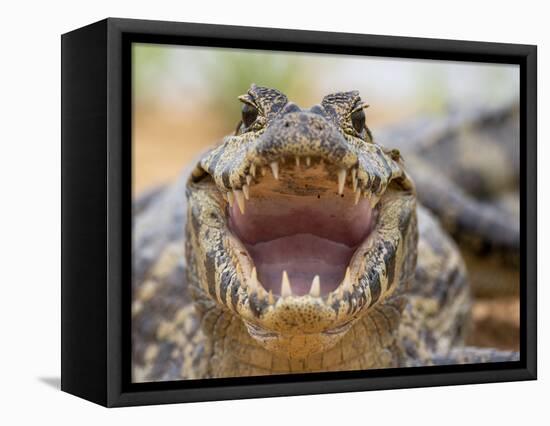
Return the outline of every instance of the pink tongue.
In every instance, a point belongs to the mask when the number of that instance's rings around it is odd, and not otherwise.
[[[287,196],[276,195],[268,197],[252,196],[246,203],[245,215],[241,214],[236,202],[229,210],[229,227],[247,248],[256,267],[259,281],[268,290],[272,290],[274,294],[280,294],[282,273],[286,269],[290,281],[293,293],[299,295],[308,294],[314,276],[319,274],[322,294],[326,294],[337,288],[344,277],[346,269],[356,248],[366,237],[371,230],[372,214],[368,200],[362,200],[355,206],[351,197],[328,196],[319,198],[306,196]]]
[[[258,278],[266,290],[272,290],[274,294],[280,294],[282,271],[286,269],[291,285],[293,294],[303,295],[308,293],[315,275],[320,275],[321,293],[325,294],[337,288],[344,275],[355,248],[310,234],[302,233],[275,239],[270,241],[253,244],[245,244],[254,261],[258,272]]]

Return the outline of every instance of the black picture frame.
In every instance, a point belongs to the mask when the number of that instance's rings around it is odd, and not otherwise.
[[[106,406],[120,406],[386,389],[524,380],[536,379],[536,329],[537,255],[536,232],[537,46],[526,45],[384,36],[137,20],[109,18],[62,35],[62,361],[61,390]],[[131,211],[131,64],[130,45],[134,42],[255,49],[515,64],[520,66],[521,253],[520,326],[520,360],[515,362],[286,375],[151,383],[130,383]]]

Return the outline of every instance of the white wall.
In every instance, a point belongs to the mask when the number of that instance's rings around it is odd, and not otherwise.
[[[501,1],[404,1],[394,4],[389,1],[332,1],[303,4],[295,0],[217,1],[122,1],[50,2],[3,2],[0,7],[2,43],[0,73],[0,150],[0,181],[2,198],[0,244],[2,271],[0,282],[0,389],[1,395],[0,424],[17,424],[29,421],[68,424],[154,424],[238,424],[275,425],[305,423],[309,425],[392,424],[477,424],[516,425],[534,420],[537,425],[548,421],[549,373],[547,363],[549,347],[549,269],[541,267],[539,277],[539,378],[538,382],[469,386],[194,404],[112,410],[108,411],[58,391],[46,383],[59,376],[60,316],[60,34],[108,16],[235,24],[396,35],[539,44],[539,122],[540,194],[549,183],[549,168],[543,161],[550,158],[548,122],[550,111],[547,78],[550,74],[548,24],[543,2],[526,0],[509,4]],[[540,264],[544,262],[550,236],[548,221],[539,222]],[[548,197],[540,197],[540,218],[550,215]]]

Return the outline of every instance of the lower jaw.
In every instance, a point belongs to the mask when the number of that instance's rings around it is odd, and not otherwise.
[[[279,334],[274,337],[264,337],[253,333],[248,330],[249,335],[253,337],[257,344],[264,348],[273,356],[279,356],[296,360],[304,360],[330,350],[339,344],[344,336],[350,329],[351,325],[337,333],[326,333],[322,332],[303,334]]]
[[[348,332],[348,326],[355,327],[356,320],[360,320],[367,308],[382,297],[380,293],[371,293],[370,279],[364,280],[367,273],[366,269],[377,258],[376,254],[382,240],[388,236],[388,229],[393,229],[393,221],[397,220],[393,199],[382,198],[380,202],[377,217],[369,234],[357,247],[345,249],[353,251],[350,262],[342,262],[350,271],[351,286],[339,284],[336,289],[327,294],[322,294],[318,297],[303,296],[304,291],[299,289],[298,280],[296,290],[292,297],[280,296],[275,291],[272,296],[258,288],[250,285],[251,271],[262,265],[249,254],[255,248],[245,247],[240,239],[236,238],[225,223],[225,232],[228,237],[226,248],[232,258],[239,280],[247,295],[238,313],[244,324],[251,328],[247,334],[263,347],[274,353],[287,350],[289,346],[283,341],[292,337],[297,341],[315,336],[322,337],[332,336],[337,341]],[[297,356],[327,351],[331,344],[314,344],[304,352],[296,349]],[[397,268],[394,275],[399,276]],[[382,283],[379,288],[385,288]]]
[[[370,333],[375,331],[362,323],[355,323],[351,327],[359,327],[362,332],[356,333],[349,329],[342,333],[331,336],[325,336],[320,333],[310,335],[282,336],[268,340],[261,339],[254,336],[244,326],[238,329],[232,345],[226,345],[223,350],[217,354],[215,365],[210,365],[215,377],[236,376],[317,372],[363,370],[367,368],[382,368],[391,366],[387,356],[387,348],[374,344],[379,337]],[[344,338],[347,333],[353,333],[354,339]],[[218,327],[227,327],[225,323],[220,323]],[[245,348],[241,342],[246,342]],[[340,356],[345,353],[349,356]],[[254,350],[249,349],[253,346]]]

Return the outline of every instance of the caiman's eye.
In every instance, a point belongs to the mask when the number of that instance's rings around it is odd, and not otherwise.
[[[245,103],[242,108],[242,121],[245,127],[247,127],[247,128],[253,124],[256,119],[258,115],[258,110],[253,106],[247,103]]]
[[[352,124],[355,130],[358,134],[361,134],[365,127],[365,114],[363,109],[362,108],[360,109],[355,111],[351,114],[351,118]]]

